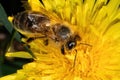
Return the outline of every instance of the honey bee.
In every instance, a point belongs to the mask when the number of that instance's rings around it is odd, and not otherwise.
[[[50,18],[46,15],[39,12],[31,11],[24,11],[20,13],[19,13],[14,17],[13,24],[18,31],[22,33],[28,35],[26,34],[30,34],[31,37],[37,37],[39,36],[41,38],[47,38],[52,40],[56,43],[60,43],[61,47],[61,49],[60,49],[62,54],[65,54],[65,49],[68,50],[72,50],[77,45],[77,41],[82,39],[81,38],[79,35],[73,33],[71,29],[70,29],[68,25],[66,25],[63,23],[58,23],[60,22],[52,24],[51,25],[51,21]],[[48,45],[48,40],[46,40],[47,42]]]

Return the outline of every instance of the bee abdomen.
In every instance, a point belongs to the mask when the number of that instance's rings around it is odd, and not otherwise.
[[[28,23],[27,20],[28,12],[20,12],[22,13],[18,13],[14,18],[13,23],[15,27],[15,28],[23,30],[26,30],[26,24]]]
[[[48,27],[47,26],[50,22],[49,18],[45,15],[44,15],[39,12],[25,11],[23,12],[22,12],[18,14],[14,17],[14,19],[13,23],[17,29],[21,29],[21,30],[30,32],[34,33],[39,32],[37,33],[42,33],[43,31],[47,31],[44,29],[48,29],[44,27]]]

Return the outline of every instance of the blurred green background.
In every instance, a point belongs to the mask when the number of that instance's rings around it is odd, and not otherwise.
[[[23,6],[21,5],[23,5],[21,1],[22,0],[0,0],[0,4],[1,4],[5,11],[5,14],[2,10],[2,8],[0,8],[0,77],[10,74],[15,73],[17,70],[22,68],[22,64],[23,65],[27,63],[32,61],[32,59],[15,58],[7,58],[4,56],[9,47],[10,46],[11,46],[14,40],[14,35],[15,31],[11,28],[13,27],[8,26],[11,24],[9,23],[11,22],[7,21],[7,17],[9,16],[13,16],[17,14],[17,13],[25,10]]]

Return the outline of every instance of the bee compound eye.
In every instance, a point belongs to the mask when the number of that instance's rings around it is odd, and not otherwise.
[[[76,42],[74,41],[69,41],[67,44],[67,48],[70,50],[74,48],[76,46]]]

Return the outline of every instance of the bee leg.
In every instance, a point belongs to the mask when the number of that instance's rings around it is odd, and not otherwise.
[[[48,39],[44,40],[45,47],[46,46],[50,43],[49,42]]]
[[[33,41],[34,40],[36,39],[32,37],[27,39],[27,43],[29,43]]]
[[[41,38],[45,38],[47,36],[43,36],[39,37],[31,37],[27,39],[27,43],[29,43],[35,40],[36,39]]]
[[[62,45],[61,48],[61,52],[64,56],[65,52],[64,45]]]
[[[17,42],[19,41],[15,40],[13,42],[13,49],[16,51],[25,51],[25,48],[23,47],[27,46],[29,49],[30,47],[31,46],[27,44],[22,42]]]

